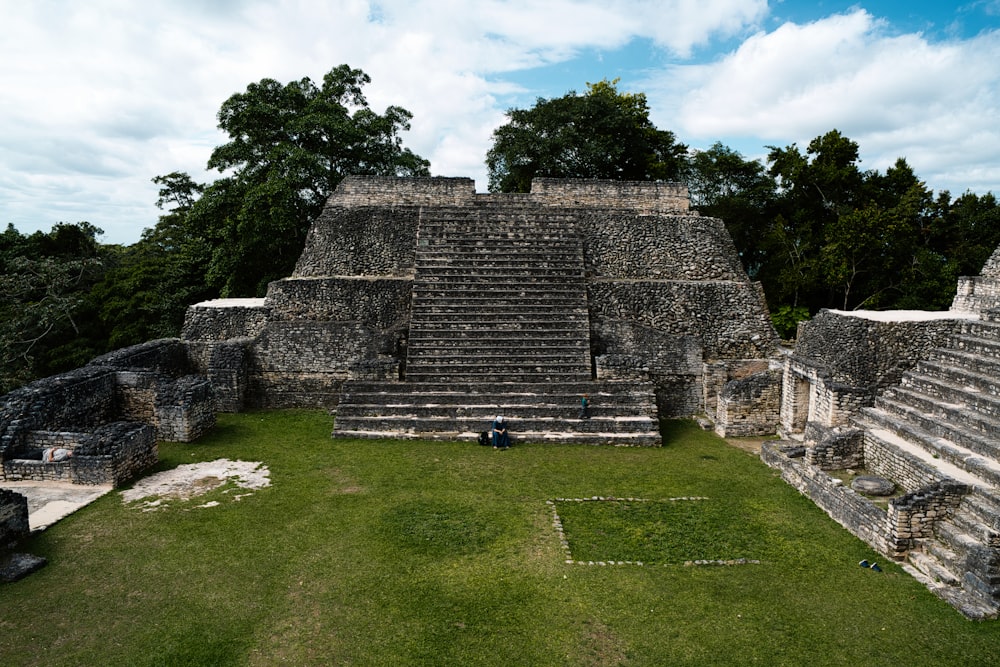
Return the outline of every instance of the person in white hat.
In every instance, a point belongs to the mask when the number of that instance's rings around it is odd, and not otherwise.
[[[497,415],[492,424],[493,449],[508,449],[510,445],[508,429],[508,424],[502,415]]]

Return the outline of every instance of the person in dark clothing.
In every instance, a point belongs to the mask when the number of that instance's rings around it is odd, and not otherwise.
[[[581,398],[581,404],[578,419],[589,419],[589,398],[585,393]]]
[[[494,420],[492,424],[492,429],[493,445],[494,449],[507,449],[510,445],[510,441],[508,429],[508,424],[502,415],[498,415]]]

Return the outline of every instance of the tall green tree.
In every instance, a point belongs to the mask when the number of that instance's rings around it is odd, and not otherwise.
[[[720,218],[724,221],[738,251],[744,267],[751,279],[756,280],[768,259],[763,239],[776,213],[777,185],[760,161],[746,159],[736,151],[718,142],[706,150],[692,152],[689,158],[687,179],[692,205],[704,215]]]
[[[88,293],[103,273],[107,251],[95,240],[103,231],[89,223],[82,222],[74,225],[58,223],[48,233],[37,232],[25,237],[10,224],[0,238],[0,394],[37,378],[80,366],[101,351],[102,333],[97,329],[98,319],[89,307]]]
[[[408,129],[411,114],[399,106],[389,106],[381,115],[370,109],[361,90],[371,79],[362,71],[343,64],[328,71],[319,87],[308,78],[283,84],[266,78],[225,100],[219,112],[219,127],[229,135],[229,141],[214,150],[207,165],[226,175],[206,187],[191,204],[184,221],[188,233],[204,239],[213,249],[207,272],[209,283],[224,296],[263,296],[268,282],[289,275],[302,249],[309,226],[339,182],[349,174],[420,176],[429,174],[429,162],[403,147],[400,133]]]
[[[616,81],[603,80],[589,85],[585,95],[577,95],[573,90],[562,97],[550,99],[539,98],[531,109],[508,109],[506,123],[495,130],[486,161],[489,173],[489,190],[503,192],[528,192],[533,177],[590,178],[624,180],[678,180],[684,171],[687,147],[677,142],[672,132],[657,129],[649,118],[649,108],[644,94],[619,92]]]

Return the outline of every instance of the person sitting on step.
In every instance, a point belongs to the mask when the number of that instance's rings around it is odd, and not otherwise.
[[[492,424],[493,449],[507,449],[510,445],[510,441],[508,429],[508,424],[502,415],[497,415]]]

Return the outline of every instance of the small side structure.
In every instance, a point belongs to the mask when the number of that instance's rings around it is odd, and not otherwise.
[[[80,484],[121,486],[158,462],[157,440],[192,441],[214,426],[215,421],[210,382],[190,374],[186,346],[178,339],[165,339],[118,350],[96,359],[85,367],[34,382],[0,398],[0,459],[2,463],[2,481],[60,481]],[[43,462],[37,455],[50,446],[72,450],[72,457],[59,462]]]
[[[796,349],[784,364],[780,424],[784,442],[764,444],[761,458],[835,519],[883,555],[900,561],[913,574],[969,618],[995,618],[1000,610],[1000,381],[1000,248],[987,263],[980,277],[962,278],[951,310],[944,312],[853,312],[825,311],[800,326]],[[881,502],[855,480],[860,475],[886,482],[896,493]]]

